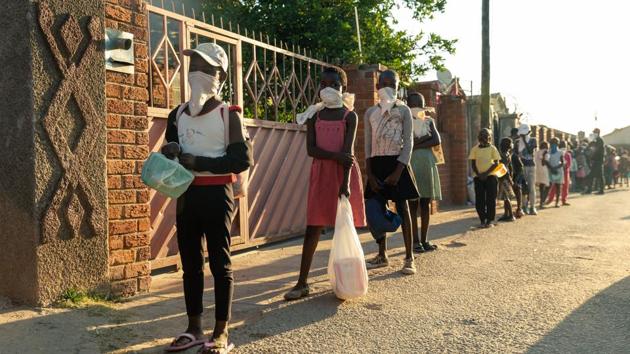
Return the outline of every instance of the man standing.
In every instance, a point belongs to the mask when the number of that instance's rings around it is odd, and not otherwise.
[[[518,137],[515,141],[515,149],[523,164],[524,168],[524,174],[528,189],[527,193],[528,197],[523,199],[523,213],[531,215],[537,215],[537,211],[535,207],[536,203],[535,165],[534,154],[537,144],[536,139],[530,136],[531,133],[529,124],[522,123],[518,129]],[[524,195],[526,191],[523,190]]]
[[[600,129],[596,127],[593,131],[594,145],[593,150],[591,156],[591,172],[592,182],[598,190],[597,194],[601,195],[604,194],[604,179],[603,172],[605,153],[605,145],[603,140],[600,136]],[[590,194],[591,192],[592,184],[587,186],[586,194]]]

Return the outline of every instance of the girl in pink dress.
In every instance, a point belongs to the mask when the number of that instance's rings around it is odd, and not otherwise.
[[[307,279],[313,257],[323,228],[335,225],[336,212],[339,198],[344,195],[348,198],[352,207],[355,227],[362,227],[366,225],[363,198],[362,181],[359,167],[353,155],[353,150],[357,127],[358,118],[353,109],[354,94],[342,93],[347,85],[346,74],[340,68],[330,67],[322,71],[319,95],[321,102],[308,108],[306,112],[297,116],[298,123],[303,124],[306,120],[307,128],[307,153],[313,158],[310,175],[307,205],[307,227],[303,247],[299,279],[295,287],[283,296],[287,301],[296,300],[310,294]]]

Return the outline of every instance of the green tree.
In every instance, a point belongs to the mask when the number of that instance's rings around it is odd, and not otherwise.
[[[398,71],[406,79],[420,75],[431,69],[443,69],[444,54],[455,52],[455,40],[445,39],[438,34],[421,32],[417,35],[411,35],[403,31],[394,30],[394,25],[398,21],[393,14],[394,10],[401,7],[413,12],[414,18],[419,21],[419,25],[436,14],[444,11],[446,0],[387,0],[383,1],[371,0],[227,0],[225,1],[207,1],[204,5],[205,10],[239,24],[241,29],[245,28],[266,34],[281,41],[307,48],[317,57],[326,58],[331,62],[337,64],[380,63]],[[354,11],[356,5],[359,15],[363,54],[362,59],[358,50]]]

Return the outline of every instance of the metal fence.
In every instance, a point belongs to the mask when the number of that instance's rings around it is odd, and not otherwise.
[[[206,42],[215,42],[225,49],[230,61],[227,84],[223,88],[223,99],[243,107],[246,126],[252,139],[256,164],[250,172],[250,185],[248,197],[238,200],[238,213],[233,226],[232,248],[241,249],[298,235],[304,232],[306,224],[306,204],[310,158],[306,155],[305,128],[294,123],[296,114],[315,101],[318,84],[317,77],[322,68],[331,65],[309,57],[305,49],[291,47],[284,43],[273,43],[267,36],[245,30],[204,15],[191,17],[167,10],[162,6],[148,5],[150,57],[149,145],[152,151],[157,151],[163,143],[167,114],[179,104],[185,101],[188,94],[187,77],[188,58],[182,55],[182,50]],[[153,192],[151,196],[152,246],[152,265],[154,269],[177,264],[177,253],[174,202]]]

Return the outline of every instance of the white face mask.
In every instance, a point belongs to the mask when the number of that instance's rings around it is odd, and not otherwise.
[[[423,108],[415,107],[411,108],[410,109],[412,114],[412,118],[424,119],[426,116]]]
[[[219,95],[222,84],[219,79],[199,71],[197,71],[188,73],[188,81],[191,91],[191,97],[189,103],[189,110],[192,116],[195,116],[199,114],[203,108],[204,104],[211,98]]]
[[[389,87],[384,87],[378,90],[379,103],[381,107],[381,113],[388,111],[393,107],[396,101],[396,92],[393,88]]]
[[[341,90],[337,90],[331,87],[326,87],[319,92],[320,97],[325,107],[330,108],[339,108],[343,107],[343,95]]]

